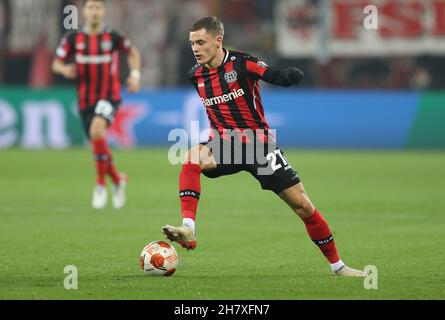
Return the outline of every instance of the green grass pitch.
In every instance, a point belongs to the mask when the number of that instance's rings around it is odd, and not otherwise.
[[[116,165],[129,173],[128,204],[124,210],[116,211],[111,208],[97,212],[89,206],[95,176],[92,158],[87,148],[65,151],[32,151],[10,150],[0,152],[0,299],[444,299],[445,229],[445,152],[342,151],[287,150],[286,155],[300,175],[311,198],[330,224],[343,260],[352,267],[376,266],[378,270],[378,290],[365,290],[362,279],[334,277],[319,250],[309,239],[303,224],[282,201],[271,192],[261,190],[258,183],[247,172],[212,180],[203,177],[197,224],[198,245],[197,250],[188,252],[176,246],[180,255],[180,265],[175,275],[169,278],[152,278],[144,275],[138,265],[139,255],[144,245],[150,241],[163,239],[160,230],[164,223],[176,224],[180,222],[178,190],[179,166],[169,165],[166,149],[115,152]],[[65,265],[75,265],[78,270],[78,290],[64,290]]]

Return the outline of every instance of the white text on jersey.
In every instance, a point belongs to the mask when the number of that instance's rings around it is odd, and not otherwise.
[[[225,94],[220,96],[214,97],[208,99],[200,98],[203,103],[205,107],[212,106],[216,104],[220,104],[229,101],[233,100],[244,95],[245,94],[244,90],[242,88],[238,89],[233,89],[233,91],[228,94]]]

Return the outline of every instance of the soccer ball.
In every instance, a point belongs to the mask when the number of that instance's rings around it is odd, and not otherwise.
[[[169,244],[163,241],[153,241],[145,246],[141,253],[140,260],[140,265],[145,274],[152,276],[171,276],[176,271],[179,261],[179,257],[175,248]]]

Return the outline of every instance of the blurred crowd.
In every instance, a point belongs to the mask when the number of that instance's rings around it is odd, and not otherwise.
[[[293,2],[290,0],[106,0],[108,13],[107,23],[114,28],[127,34],[135,45],[141,50],[143,58],[143,87],[188,86],[187,71],[195,62],[188,43],[189,28],[196,20],[204,16],[213,15],[220,17],[225,24],[225,46],[247,52],[260,57],[271,65],[281,66],[296,65],[305,71],[306,76],[303,87],[342,88],[429,89],[445,89],[445,76],[441,73],[445,68],[445,60],[441,54],[394,54],[386,56],[333,56],[323,62],[316,56],[283,55],[278,48],[277,23],[289,18],[282,16],[276,7],[282,2]],[[63,9],[68,5],[75,5],[81,8],[83,0],[0,0],[0,85],[29,85],[35,87],[44,87],[54,85],[65,85],[69,83],[51,74],[49,67],[56,47],[64,32],[63,23],[64,16]],[[295,12],[294,19],[290,24],[304,33],[308,26],[321,23],[320,6],[322,1],[306,0],[294,0],[300,4],[304,5],[304,9]]]

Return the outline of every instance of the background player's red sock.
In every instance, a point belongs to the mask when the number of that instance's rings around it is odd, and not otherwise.
[[[114,184],[119,184],[120,180],[120,175],[114,164],[112,154],[111,149],[108,148],[108,170],[107,172],[111,178]]]
[[[310,217],[303,219],[310,237],[314,243],[318,245],[323,254],[331,264],[339,262],[340,258],[337,251],[334,239],[327,223],[316,208],[314,212]]]
[[[108,169],[108,148],[106,140],[103,137],[102,139],[98,139],[91,141],[93,154],[95,159],[96,164],[97,176],[97,184],[105,186],[105,179]]]
[[[179,194],[181,202],[181,210],[183,219],[190,219],[191,225],[188,224],[194,232],[194,222],[196,218],[196,213],[201,190],[200,187],[200,179],[201,169],[199,165],[190,163],[184,163],[179,178]]]

